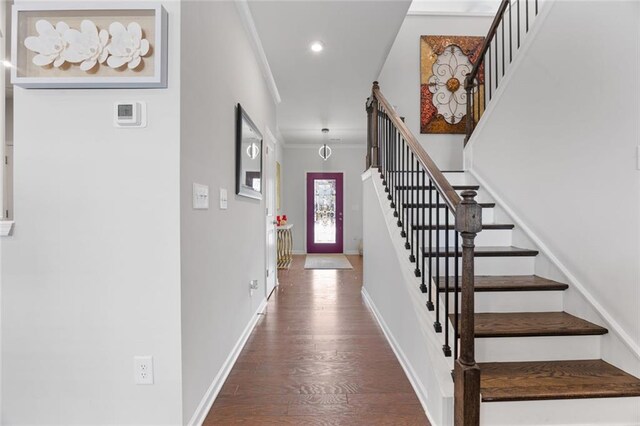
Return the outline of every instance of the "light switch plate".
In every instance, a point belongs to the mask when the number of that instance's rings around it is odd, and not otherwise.
[[[228,207],[228,194],[227,189],[221,188],[220,189],[220,195],[219,193],[220,198],[219,201],[221,210],[226,210]]]
[[[193,183],[193,209],[209,209],[209,186],[200,184]]]

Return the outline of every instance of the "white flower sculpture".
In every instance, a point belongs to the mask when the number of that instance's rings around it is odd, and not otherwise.
[[[103,29],[99,31],[94,22],[87,20],[81,21],[80,30],[72,29],[64,22],[58,22],[55,27],[49,22],[45,20],[40,20],[35,23],[38,36],[27,37],[24,42],[26,48],[37,53],[32,60],[35,65],[60,67],[66,62],[80,65],[80,69],[88,72],[98,65],[107,62],[108,66],[115,69],[127,65],[129,69],[135,69],[141,64],[142,58],[150,53],[150,42],[142,37],[142,28],[138,23],[132,22],[126,28],[119,22],[112,23],[109,27],[109,31]]]
[[[466,109],[467,95],[463,84],[467,74],[471,72],[472,65],[469,59],[458,46],[451,45],[438,57],[432,68],[433,75],[429,78],[428,85],[429,90],[433,95],[433,104],[437,109],[438,113],[443,116],[446,122],[453,124],[459,123],[466,114]]]
[[[130,23],[126,29],[120,22],[115,22],[110,25],[109,30],[112,37],[111,42],[108,46],[109,53],[112,55],[107,58],[107,64],[112,68],[119,68],[127,63],[128,69],[134,69],[140,65],[142,58],[149,53],[150,47],[148,40],[142,38],[142,30],[139,24],[135,22]]]
[[[24,44],[30,50],[38,53],[33,59],[34,64],[40,66],[47,66],[53,63],[53,67],[61,67],[65,62],[65,52],[67,45],[63,35],[69,30],[69,26],[63,22],[58,22],[55,29],[51,23],[45,20],[40,20],[36,22],[36,28],[38,35],[26,38]]]
[[[64,38],[69,45],[64,53],[66,60],[72,63],[81,63],[80,68],[84,71],[89,71],[95,67],[98,63],[104,63],[107,59],[109,53],[106,47],[109,40],[109,33],[104,29],[98,32],[96,25],[91,20],[83,20],[81,24],[81,31],[70,29],[64,33]]]

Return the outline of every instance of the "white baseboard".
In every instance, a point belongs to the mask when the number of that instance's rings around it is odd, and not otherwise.
[[[0,236],[9,236],[11,233],[13,226],[14,222],[12,221],[0,221]]]
[[[433,426],[434,425],[433,421],[434,417],[429,413],[427,402],[427,392],[411,365],[408,361],[402,349],[397,342],[374,303],[368,294],[367,290],[363,286],[361,293],[366,304],[374,315],[374,317],[381,328],[386,338],[410,382],[419,399],[427,417]]]
[[[215,400],[237,359],[253,330],[259,318],[259,314],[265,310],[268,301],[264,299],[247,325],[221,368],[209,387],[188,423],[189,426],[201,426],[210,410]]]

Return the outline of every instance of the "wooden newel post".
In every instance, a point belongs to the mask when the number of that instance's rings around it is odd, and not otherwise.
[[[371,162],[370,167],[380,168],[379,159],[378,120],[378,116],[379,106],[375,91],[379,90],[379,85],[377,81],[373,81],[373,85],[371,99],[371,126],[370,133],[371,143],[370,152]]]
[[[456,231],[460,233],[462,238],[462,274],[460,319],[459,323],[460,345],[460,357],[455,361],[454,374],[455,393],[454,398],[454,417],[456,426],[478,426],[480,422],[480,370],[475,360],[474,331],[474,246],[474,241],[477,234],[482,228],[482,209],[475,199],[477,193],[473,191],[465,191],[461,194],[463,198],[456,210],[455,225]]]
[[[464,141],[464,145],[466,145],[474,129],[474,120],[472,106],[472,99],[473,82],[470,78],[470,76],[468,73],[464,83],[465,87],[467,104],[466,102],[466,135]]]

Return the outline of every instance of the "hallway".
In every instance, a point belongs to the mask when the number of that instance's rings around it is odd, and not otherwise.
[[[291,269],[279,272],[280,286],[271,297],[264,316],[257,325],[222,389],[205,421],[205,425],[247,424],[254,425],[430,425],[402,368],[361,296],[362,278],[362,257],[348,256],[354,270],[304,270],[305,256],[295,256]]]

